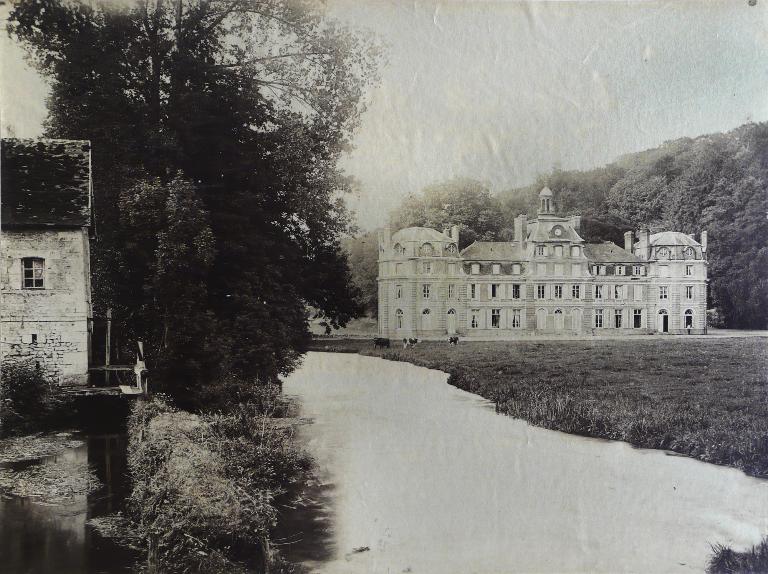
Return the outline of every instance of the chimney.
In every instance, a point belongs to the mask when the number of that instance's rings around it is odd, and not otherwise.
[[[701,232],[701,238],[700,242],[702,249],[702,253],[705,258],[708,246],[708,232],[705,230]]]
[[[571,216],[570,220],[572,228],[578,233],[580,232],[581,216],[579,215],[573,215],[575,216]]]
[[[450,232],[450,236],[452,240],[456,243],[458,248],[459,238],[459,229],[458,225],[453,225],[451,228]]]
[[[527,235],[527,214],[522,214],[515,218],[514,229],[514,239],[521,244],[525,242]]]
[[[633,233],[631,230],[624,233],[624,249],[627,251],[631,253],[633,249]]]
[[[650,260],[650,231],[646,228],[644,228],[639,231],[639,241],[644,244],[645,253],[636,254],[645,260]]]
[[[443,230],[443,234],[450,237],[450,228],[448,227],[444,227]]]

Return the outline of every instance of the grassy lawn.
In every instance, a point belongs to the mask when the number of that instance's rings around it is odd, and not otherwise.
[[[312,350],[356,353],[409,362],[450,373],[450,384],[496,402],[498,411],[538,426],[581,435],[626,441],[639,447],[667,449],[713,463],[735,466],[754,476],[768,477],[768,340],[762,338],[686,340],[680,337],[661,340],[642,340],[535,342],[463,342],[456,348],[444,342],[423,342],[413,349],[373,350],[371,340],[315,340]]]

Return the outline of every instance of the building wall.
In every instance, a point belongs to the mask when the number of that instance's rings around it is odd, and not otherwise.
[[[86,229],[64,230],[3,230],[0,236],[0,361],[5,362],[30,360],[36,363],[59,383],[74,384],[86,384],[88,371],[89,321],[91,313],[89,237]],[[22,277],[22,259],[27,257],[43,258],[44,262],[44,287],[40,289],[24,289]]]

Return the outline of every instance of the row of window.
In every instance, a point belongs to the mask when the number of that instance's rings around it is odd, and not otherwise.
[[[566,252],[563,245],[556,245],[552,246],[542,245],[537,245],[535,250],[536,256],[545,257],[553,255],[556,257],[563,257]],[[570,247],[570,257],[581,257],[581,247],[575,245]]]
[[[646,266],[636,264],[631,266],[618,264],[618,265],[611,266],[614,275],[625,276],[631,275],[638,276],[642,276],[646,275]],[[600,264],[590,265],[590,273],[595,276],[608,274],[609,266]]]
[[[437,255],[439,250],[430,243],[424,243],[419,248],[417,253],[421,256],[433,256]],[[449,244],[444,248],[444,252],[449,255],[456,255],[458,251],[456,244]],[[396,243],[393,248],[396,255],[406,255],[406,247],[398,243]]]
[[[488,299],[495,299],[502,298],[504,284],[488,284]],[[628,298],[628,290],[626,285],[613,285],[612,298],[616,300],[623,300]],[[506,290],[507,298],[516,299],[521,299],[521,284],[506,284]],[[594,299],[607,299],[610,287],[609,285],[594,285]],[[555,284],[551,286],[551,296],[555,299],[562,299],[564,295],[564,290],[567,286]],[[547,284],[538,284],[535,291],[536,299],[547,299]],[[469,285],[468,293],[469,299],[474,300],[479,298],[479,285],[474,283]],[[570,298],[575,299],[580,299],[582,295],[581,285],[575,284],[570,286]],[[658,300],[669,300],[669,286],[658,286]],[[639,301],[643,299],[642,285],[633,285],[634,300]],[[422,284],[422,298],[429,299],[432,293],[432,284]],[[456,285],[450,283],[447,287],[447,298],[452,299],[457,296]],[[694,285],[685,285],[685,299],[694,300]],[[403,285],[395,285],[395,299],[403,299]]]
[[[672,254],[671,250],[667,247],[658,247],[655,253],[657,259],[670,259]],[[683,249],[682,254],[684,259],[696,259],[696,250],[692,247],[687,247]]]

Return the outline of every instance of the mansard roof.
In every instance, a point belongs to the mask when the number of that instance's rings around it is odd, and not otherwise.
[[[525,253],[518,242],[478,242],[476,241],[461,251],[461,256],[466,260],[489,261],[522,261],[525,257]]]
[[[666,231],[650,235],[649,240],[651,246],[682,246],[701,247],[700,243],[695,240],[688,235],[680,232]],[[646,248],[645,241],[641,240],[636,243],[635,247],[639,249]]]
[[[68,227],[87,227],[91,225],[91,191],[90,142],[81,140],[42,140],[5,138],[0,141],[0,223],[4,228],[17,226]]]
[[[570,219],[558,218],[554,218],[545,221],[537,220],[528,223],[529,232],[527,240],[536,242],[549,241],[555,241],[559,242],[563,241],[580,242],[584,241],[573,228]],[[563,233],[559,236],[553,236],[550,232],[556,226],[562,227]]]
[[[610,241],[605,241],[601,243],[588,243],[584,245],[584,251],[585,255],[590,262],[601,263],[627,263],[642,262],[641,258],[629,252]]]
[[[408,227],[400,230],[394,233],[391,240],[393,244],[398,242],[409,241],[453,241],[450,237],[432,228],[420,227]]]

